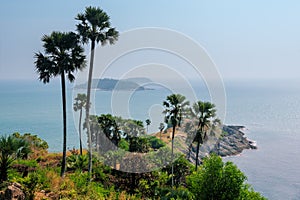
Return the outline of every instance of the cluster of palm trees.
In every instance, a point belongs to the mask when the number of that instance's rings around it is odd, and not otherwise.
[[[87,85],[87,94],[80,94],[76,97],[73,109],[80,112],[79,127],[80,153],[82,156],[82,144],[81,123],[83,110],[85,107],[85,125],[87,130],[88,140],[88,151],[89,163],[88,170],[91,175],[92,169],[92,139],[90,113],[90,100],[95,48],[97,43],[104,45],[108,43],[112,44],[117,40],[119,35],[115,28],[111,27],[109,16],[101,9],[97,7],[87,7],[84,13],[79,13],[75,19],[79,21],[76,27],[77,33],[71,32],[53,32],[49,35],[42,36],[44,53],[39,52],[35,54],[36,61],[35,62],[36,70],[39,76],[39,80],[45,83],[49,83],[52,78],[60,76],[61,80],[62,103],[63,115],[63,156],[61,166],[61,176],[64,176],[66,165],[67,123],[66,108],[66,79],[72,82],[75,80],[74,72],[83,70],[86,66],[86,58],[82,45],[90,43],[91,45],[90,62]],[[173,159],[174,139],[176,127],[180,125],[183,118],[187,116],[189,110],[191,114],[199,120],[197,133],[194,142],[197,142],[196,169],[198,165],[198,155],[199,147],[203,142],[206,137],[206,132],[212,120],[215,116],[215,106],[208,102],[197,102],[188,110],[189,103],[184,96],[177,94],[172,94],[162,103],[165,107],[165,122],[172,125],[172,161]],[[146,119],[147,131],[151,121]],[[162,123],[159,128],[161,133],[164,128]],[[172,166],[172,175],[173,173],[173,164]]]
[[[180,127],[183,119],[189,117],[197,120],[197,131],[195,136],[193,139],[192,143],[197,143],[196,158],[196,171],[199,164],[199,150],[200,144],[204,143],[205,139],[207,139],[207,133],[214,122],[219,121],[216,117],[216,112],[215,105],[209,102],[198,101],[194,103],[191,107],[189,107],[190,103],[186,99],[186,97],[180,94],[174,94],[167,96],[166,101],[162,102],[165,109],[163,112],[165,115],[165,123],[169,124],[172,128],[172,135],[171,139],[172,145],[171,150],[172,148],[172,158],[171,156],[172,164],[172,187],[174,184],[174,180],[173,176],[174,172],[174,166],[173,162],[174,156],[174,139],[176,127]]]
[[[70,32],[53,32],[49,35],[45,35],[42,39],[44,49],[44,53],[39,52],[35,54],[35,62],[36,70],[39,75],[39,80],[45,83],[49,83],[51,78],[60,76],[61,80],[63,119],[63,155],[61,167],[61,176],[64,176],[66,165],[67,124],[66,107],[66,78],[72,83],[75,79],[74,72],[83,70],[86,65],[86,58],[82,44],[86,44],[91,43],[91,49],[90,64],[88,78],[88,85],[85,105],[86,111],[86,122],[89,144],[91,143],[91,138],[89,120],[90,99],[92,78],[94,58],[96,44],[100,42],[102,46],[108,43],[113,44],[118,38],[118,32],[111,25],[109,16],[101,9],[97,7],[87,7],[84,13],[79,13],[75,19],[79,21],[76,29],[78,33]],[[89,145],[89,165],[88,169],[90,174],[92,170],[92,147]],[[82,105],[75,105],[79,107]],[[82,145],[81,147],[81,154],[82,152]]]

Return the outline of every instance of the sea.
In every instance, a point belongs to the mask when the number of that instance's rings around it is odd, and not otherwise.
[[[246,136],[257,143],[258,150],[245,150],[239,156],[227,157],[223,160],[234,162],[248,178],[247,182],[252,185],[255,190],[272,200],[280,200],[285,199],[300,200],[300,85],[298,81],[277,80],[251,81],[239,80],[241,81],[225,81],[224,85],[226,97],[226,113],[223,123],[230,125],[243,125]],[[47,141],[51,152],[58,152],[62,150],[62,118],[60,81],[54,81],[49,84],[43,84],[37,80],[31,81],[14,81],[0,80],[0,135],[7,135],[15,132],[35,134]],[[144,121],[149,118],[152,122],[149,128],[149,132],[157,132],[159,123],[163,122],[162,103],[172,91],[165,88],[132,92],[119,92],[118,96],[111,91],[104,91],[94,90],[92,94],[92,114],[112,113],[127,118],[132,118]],[[67,84],[67,126],[68,134],[67,149],[78,148],[78,125],[79,113],[73,110],[73,100],[77,93],[84,93],[84,90],[75,89],[73,84]],[[209,100],[209,93],[205,87],[199,87],[196,91],[198,99]],[[118,114],[115,108],[122,109]],[[86,135],[83,131],[84,141],[86,141]]]

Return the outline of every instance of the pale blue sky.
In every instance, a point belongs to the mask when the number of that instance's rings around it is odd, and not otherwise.
[[[216,64],[224,80],[237,79],[300,79],[300,1],[296,0],[212,0],[191,0],[187,1],[179,0],[153,0],[149,1],[143,0],[108,0],[96,1],[88,0],[82,1],[66,0],[62,1],[58,0],[47,1],[43,0],[33,0],[21,1],[11,0],[1,2],[0,11],[0,79],[36,79],[37,76],[34,71],[33,57],[34,53],[42,49],[41,36],[55,31],[66,31],[75,30],[76,21],[74,18],[79,12],[83,12],[86,6],[101,6],[111,17],[112,24],[121,32],[140,27],[159,27],[173,29],[187,35],[192,38],[204,47]]]

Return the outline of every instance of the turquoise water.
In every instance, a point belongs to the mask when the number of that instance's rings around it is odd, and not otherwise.
[[[244,151],[240,156],[225,158],[223,159],[233,161],[248,177],[248,182],[253,185],[255,189],[270,199],[300,199],[300,147],[300,87],[293,82],[277,83],[260,82],[253,84],[245,83],[229,83],[225,84],[227,99],[227,111],[225,124],[238,124],[247,126],[246,135],[257,142],[258,150]],[[61,151],[62,131],[62,122],[60,83],[56,82],[46,85],[37,81],[27,82],[0,81],[0,134],[9,134],[15,132],[36,134],[47,141],[50,146],[50,151]],[[151,90],[135,92],[127,99],[122,97],[126,92],[116,97],[115,105],[111,106],[112,92],[95,91],[93,104],[97,113],[117,112],[114,107],[127,110],[132,118],[143,120],[149,118],[153,121],[150,131],[156,131],[159,123],[163,120],[161,103],[171,91],[165,90]],[[77,123],[78,119],[78,113],[73,113],[72,104],[73,86],[68,84],[68,148],[78,147]],[[205,100],[209,99],[204,87],[198,91]]]

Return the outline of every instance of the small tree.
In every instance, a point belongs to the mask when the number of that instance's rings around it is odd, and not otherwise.
[[[75,112],[80,111],[79,120],[79,129],[78,127],[79,135],[79,141],[80,145],[79,143],[80,149],[80,155],[82,155],[82,136],[81,131],[82,131],[81,127],[82,121],[82,112],[84,107],[85,109],[87,101],[87,96],[84,94],[77,94],[77,97],[75,99],[75,103],[73,104],[73,108]]]
[[[164,131],[165,126],[164,123],[160,123],[159,127],[158,128],[160,132],[160,138],[161,140],[161,136],[163,129]]]
[[[0,139],[0,181],[7,181],[8,177],[8,171],[12,164],[15,159],[24,157],[24,152],[29,153],[30,149],[28,142],[22,139],[10,135],[8,136],[1,136]]]
[[[149,125],[151,124],[151,120],[149,119],[147,119],[145,120],[147,129],[147,134],[149,132],[148,129]]]

